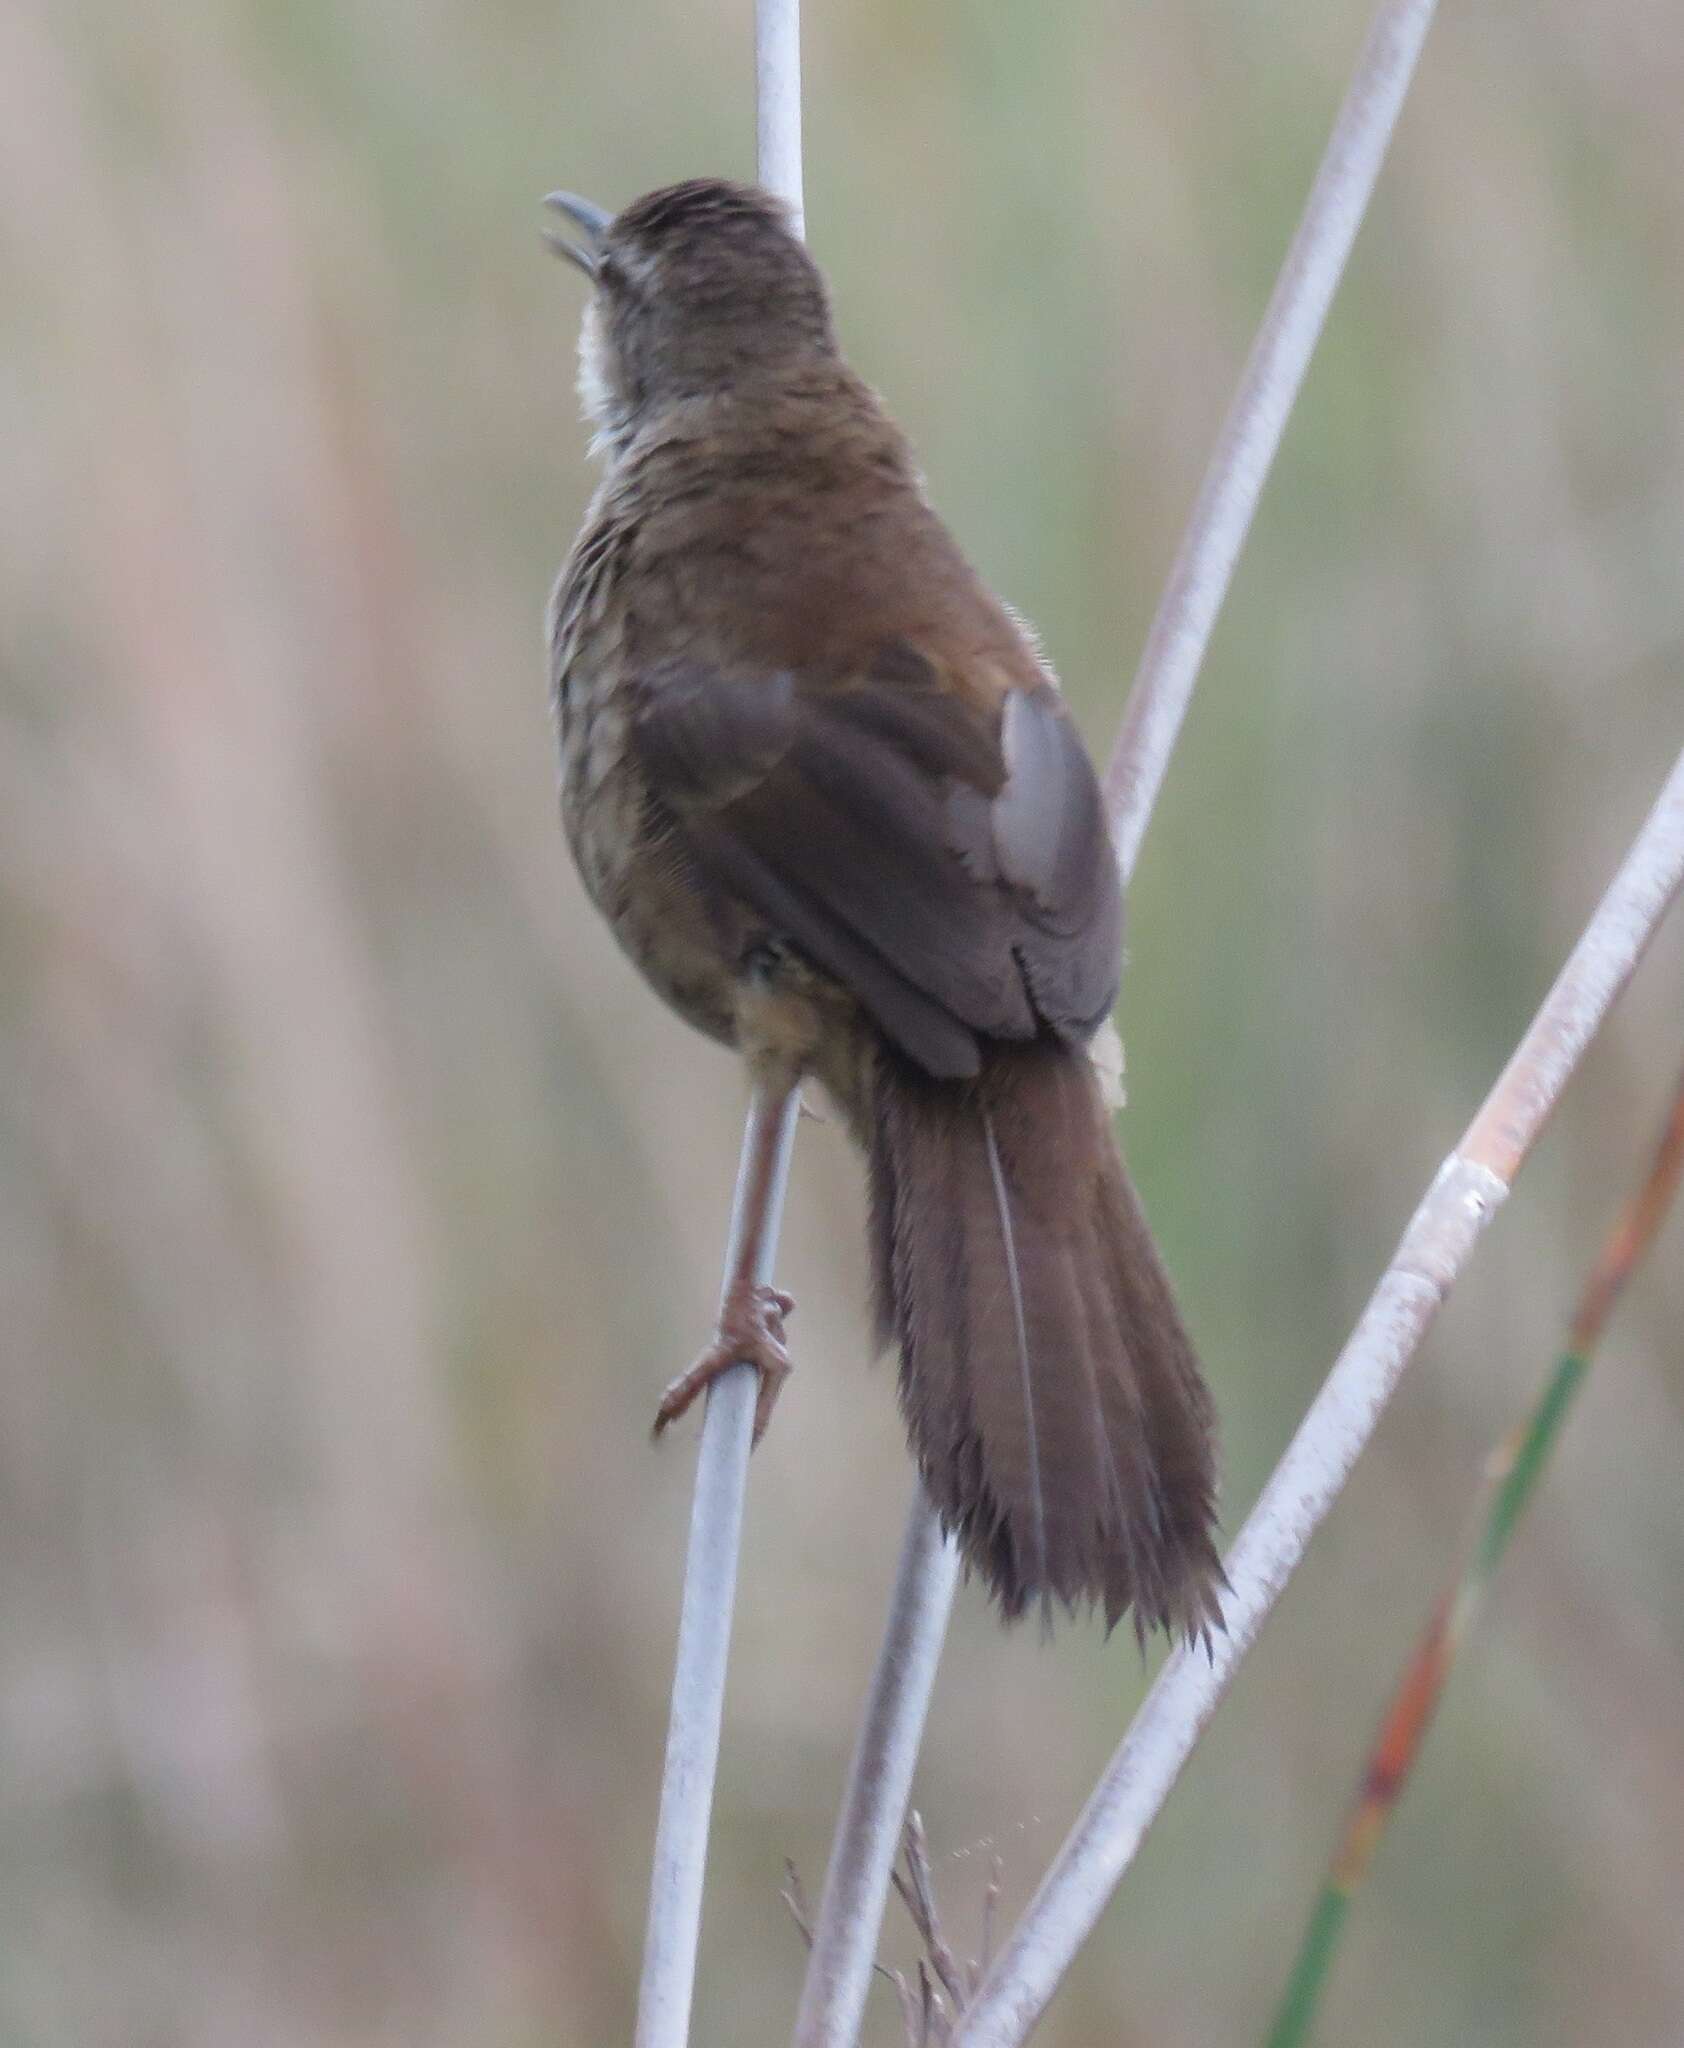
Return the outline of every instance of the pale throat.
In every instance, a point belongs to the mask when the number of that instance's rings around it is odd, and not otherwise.
[[[577,387],[585,420],[593,429],[591,455],[610,459],[623,442],[628,426],[628,409],[612,373],[611,351],[603,329],[599,303],[594,298],[586,305],[579,338]]]

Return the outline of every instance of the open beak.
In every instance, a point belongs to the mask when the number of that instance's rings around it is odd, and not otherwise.
[[[554,252],[573,263],[594,280],[598,269],[601,242],[614,217],[594,204],[572,193],[557,191],[547,195],[543,203],[572,223],[584,238],[582,244],[566,236],[545,230],[544,239]]]

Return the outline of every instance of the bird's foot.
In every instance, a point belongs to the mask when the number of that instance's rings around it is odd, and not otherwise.
[[[793,1369],[784,1340],[784,1320],[795,1309],[792,1297],[771,1287],[758,1285],[734,1291],[721,1310],[714,1340],[687,1372],[672,1382],[659,1402],[652,1434],[658,1438],[720,1375],[739,1363],[754,1367],[759,1380],[752,1439],[758,1444],[766,1429],[782,1385]]]

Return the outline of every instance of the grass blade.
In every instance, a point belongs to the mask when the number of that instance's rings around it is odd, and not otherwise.
[[[1400,1679],[1371,1752],[1359,1794],[1350,1811],[1267,2041],[1267,2048],[1300,2048],[1308,2039],[1351,1900],[1367,1876],[1375,1851],[1414,1767],[1454,1663],[1547,1462],[1614,1307],[1628,1279],[1654,1240],[1684,1173],[1684,1081],[1681,1074],[1663,1134],[1643,1183],[1625,1205],[1585,1286],[1563,1351],[1530,1412],[1498,1445],[1486,1466],[1486,1504],[1462,1571],[1444,1591]]]

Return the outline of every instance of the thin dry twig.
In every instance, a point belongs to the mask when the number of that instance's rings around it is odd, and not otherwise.
[[[915,1808],[907,1817],[903,1846],[904,1873],[896,1869],[892,1880],[925,1947],[929,1964],[956,2012],[963,2006],[970,1986],[944,1933],[930,1865],[927,1840],[921,1816]]]
[[[937,2044],[942,2048],[950,2037],[950,2029],[946,2026],[947,2015],[935,1990],[929,1969],[922,1959],[917,1969],[920,1991],[918,2048],[930,2048],[930,2044]]]
[[[779,1894],[809,1951],[813,1942],[813,1916],[804,1884],[792,1859],[785,1858],[785,1883]],[[904,1999],[907,1989],[903,1975],[880,1962],[873,1962],[874,1972],[898,1991]]]
[[[1004,1865],[1000,1854],[991,1854],[981,1906],[978,1953],[967,1962],[956,1952],[944,1929],[922,1818],[915,1808],[909,1813],[903,1835],[903,1866],[893,1873],[893,1883],[926,1953],[919,1967],[938,1982],[936,2019],[944,2030],[939,2037],[944,2042],[957,2038],[954,2031],[982,1983],[993,1957],[997,1914],[1003,1887]]]
[[[780,1892],[780,1897],[788,1909],[808,1950],[812,1945],[812,1915],[803,1884],[793,1860],[785,1858],[785,1883]]]
[[[996,1853],[991,1857],[989,1876],[984,1898],[979,1954],[969,1990],[973,1996],[993,1961],[997,1914],[1003,1887],[1004,1860]]]
[[[872,1970],[895,1990],[909,2048],[933,2048],[947,2040],[952,2017],[935,1991],[927,1963],[921,1957],[910,1982],[906,1973],[875,1961]],[[780,1895],[810,1952],[813,1942],[812,1916],[805,1890],[793,1861],[785,1859],[786,1880]],[[898,1870],[893,1878],[928,1949],[939,1936],[934,1934],[935,1920],[933,1890],[929,1884],[926,1860],[923,1886],[909,1895]],[[922,1899],[929,1899],[927,1918]]]
[[[981,1943],[978,1956],[967,1964],[959,1956],[945,1933],[921,1814],[910,1811],[901,1836],[902,1866],[892,1871],[892,1884],[904,1905],[923,1952],[909,1975],[875,1960],[872,1969],[895,1990],[909,2048],[946,2048],[959,2017],[986,1970],[992,1946],[993,1926],[1003,1879],[1002,1858],[993,1855],[983,1901]],[[810,1951],[813,1940],[812,1916],[804,1886],[792,1861],[785,1860],[786,1881],[780,1895]]]

